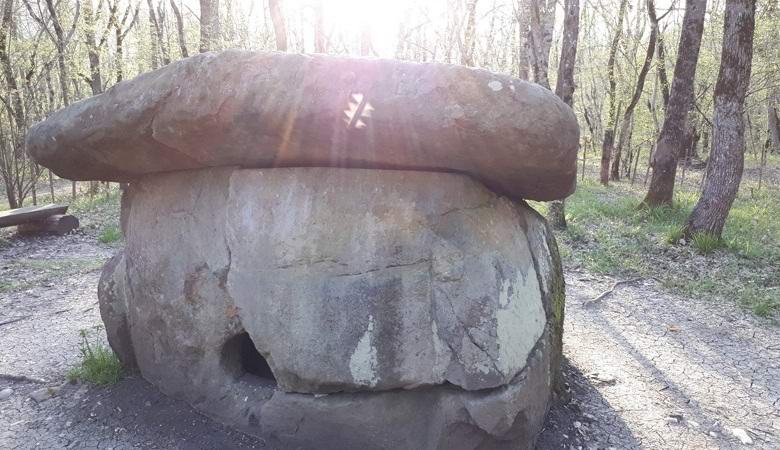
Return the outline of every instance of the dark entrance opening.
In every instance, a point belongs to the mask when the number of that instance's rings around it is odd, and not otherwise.
[[[223,363],[237,373],[238,377],[248,374],[261,379],[261,381],[276,384],[276,379],[267,361],[257,350],[251,338],[247,332],[243,332],[231,338],[225,345],[222,353]]]

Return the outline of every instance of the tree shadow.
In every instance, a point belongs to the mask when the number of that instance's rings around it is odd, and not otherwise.
[[[640,448],[641,445],[621,417],[619,411],[615,410],[584,374],[565,357],[563,357],[561,372],[568,390],[569,398],[554,402],[546,418],[544,427],[537,440],[536,449],[543,450],[596,447],[600,448],[613,447],[624,449]]]

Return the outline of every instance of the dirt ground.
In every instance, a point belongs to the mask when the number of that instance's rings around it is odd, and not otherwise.
[[[602,300],[587,304],[617,281],[576,271],[568,271],[564,377],[570,388],[571,401],[553,407],[539,441],[539,449],[677,449],[780,448],[780,328],[730,304],[703,298],[686,298],[669,295],[650,278],[619,285]],[[69,369],[78,362],[79,330],[100,325],[96,293],[100,266],[116,249],[97,242],[94,235],[82,233],[62,237],[10,238],[10,245],[0,248],[0,390],[12,388],[11,396],[0,401],[0,449],[125,449],[129,448],[202,449],[264,448],[266,443],[233,431],[203,417],[181,402],[169,399],[137,376],[129,376],[111,389],[64,383]],[[38,403],[29,397],[35,390],[63,386],[52,398]],[[42,278],[35,273],[42,266],[51,276]]]

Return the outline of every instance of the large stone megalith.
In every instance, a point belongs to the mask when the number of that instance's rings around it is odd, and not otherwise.
[[[436,449],[531,448],[542,425],[559,367],[564,301],[563,281],[556,244],[547,224],[523,199],[549,200],[566,197],[574,188],[578,128],[572,111],[545,88],[484,71],[449,65],[231,51],[198,55],[115,86],[104,94],[73,104],[33,127],[27,139],[28,151],[39,162],[66,178],[129,181],[122,199],[122,226],[127,247],[106,265],[99,286],[100,305],[110,344],[123,362],[167,394],[184,400],[211,417],[267,440],[273,448],[352,449]]]

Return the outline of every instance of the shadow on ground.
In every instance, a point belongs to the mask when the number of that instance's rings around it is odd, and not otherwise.
[[[565,357],[562,364],[562,373],[570,398],[555,403],[547,415],[544,428],[537,442],[537,450],[592,448],[604,448],[605,444],[613,445],[617,448],[640,448],[639,444],[627,425],[621,418],[619,414],[599,392],[585,375]]]

